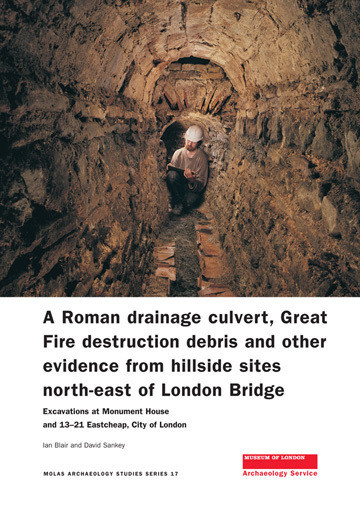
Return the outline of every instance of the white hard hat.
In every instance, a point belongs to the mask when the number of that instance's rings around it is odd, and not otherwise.
[[[198,142],[202,140],[203,138],[203,130],[200,126],[196,125],[191,125],[188,129],[185,134],[185,138],[190,141],[193,142]]]

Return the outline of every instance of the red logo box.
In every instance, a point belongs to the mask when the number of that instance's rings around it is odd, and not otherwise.
[[[318,469],[318,454],[243,454],[243,469]]]

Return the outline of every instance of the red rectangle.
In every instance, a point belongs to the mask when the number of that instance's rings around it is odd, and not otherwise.
[[[243,454],[243,469],[317,469],[318,465],[317,454]]]

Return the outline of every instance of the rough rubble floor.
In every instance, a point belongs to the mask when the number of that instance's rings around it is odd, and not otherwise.
[[[225,297],[234,296],[231,288],[232,276],[227,263],[225,254],[221,249],[218,234],[213,217],[206,205],[201,206],[185,215],[178,217],[170,215],[156,243],[151,270],[146,283],[144,285],[144,296],[149,297],[161,296],[184,297],[204,296],[213,297]]]

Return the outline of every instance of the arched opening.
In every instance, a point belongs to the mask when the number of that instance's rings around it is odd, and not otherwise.
[[[171,156],[176,150],[181,148],[184,144],[184,135],[186,131],[186,127],[179,121],[175,121],[165,128],[160,140],[164,143],[166,150],[167,157],[166,159],[166,163],[170,163]]]
[[[190,125],[195,124],[200,125],[204,131],[204,138],[202,147],[207,154],[209,159],[209,175],[207,188],[213,188],[214,182],[219,174],[225,171],[229,160],[230,142],[230,137],[220,118],[214,117],[210,115],[205,115],[195,112],[184,112],[168,124],[164,126],[160,132],[160,147],[163,143],[166,154],[166,158],[164,151],[160,150],[162,157],[159,161],[161,173],[163,168],[170,160],[174,151],[184,146],[184,136],[186,131]]]

